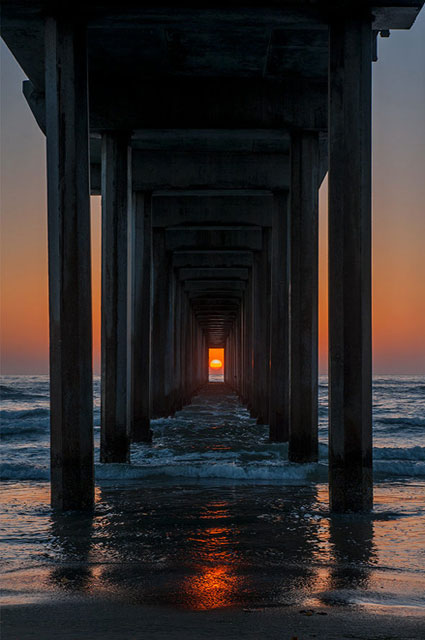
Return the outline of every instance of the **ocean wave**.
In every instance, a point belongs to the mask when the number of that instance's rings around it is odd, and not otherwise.
[[[36,437],[38,444],[40,441],[40,436],[44,436],[48,437],[49,428],[49,424],[47,420],[47,424],[31,425],[22,424],[16,425],[9,425],[2,427],[0,440],[4,443],[11,441],[18,440],[22,442],[22,436],[25,436],[24,442],[31,440],[33,441]]]
[[[244,465],[223,462],[205,465],[201,464],[196,465],[162,464],[147,466],[131,465],[116,465],[96,464],[96,478],[100,480],[133,479],[155,477],[181,477],[193,479],[222,479],[238,481],[273,481],[279,484],[308,481],[325,481],[327,477],[327,466],[321,463],[312,463],[304,465],[299,465],[287,463],[283,464],[265,464],[253,463]]]
[[[32,420],[40,418],[49,417],[50,413],[49,408],[43,408],[40,407],[32,409],[6,410],[0,410],[0,417],[3,423],[6,419],[7,421],[28,420]]]
[[[281,485],[296,483],[327,482],[328,468],[326,462],[322,461],[317,463],[299,464],[285,462],[261,463],[254,462],[245,464],[225,461],[207,464],[198,463],[187,464],[165,460],[161,463],[144,465],[138,464],[95,464],[95,475],[97,481],[122,481],[143,479],[182,478],[197,480],[208,479],[220,479],[238,482],[270,482]],[[374,474],[376,479],[382,480],[402,477],[419,478],[425,478],[425,461],[409,459],[404,460],[384,459],[374,460]],[[4,463],[1,467],[1,480],[49,480],[49,467],[39,464],[24,464],[18,463]]]
[[[50,475],[49,468],[43,465],[15,463],[2,463],[0,467],[0,476],[3,481],[12,480],[49,480]]]
[[[398,417],[375,417],[374,424],[375,427],[381,425],[398,428],[399,427],[403,427],[414,428],[418,427],[420,428],[425,427],[425,418],[419,417],[404,417],[400,416]]]
[[[0,397],[3,401],[12,400],[17,400],[22,401],[38,399],[49,399],[49,393],[37,393],[30,391],[19,389],[13,386],[2,384],[0,386]]]
[[[396,460],[401,461],[405,460],[418,461],[425,461],[425,447],[416,446],[412,447],[401,448],[383,447],[375,447],[373,454],[374,460]]]
[[[383,476],[389,478],[399,477],[420,478],[425,477],[425,462],[421,461],[401,460],[378,460],[374,462],[374,475],[378,477]]]

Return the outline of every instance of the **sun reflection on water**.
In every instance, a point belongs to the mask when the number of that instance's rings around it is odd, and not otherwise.
[[[190,539],[196,561],[193,574],[185,578],[181,585],[183,599],[193,610],[204,610],[228,606],[234,603],[235,595],[239,592],[243,579],[240,573],[238,556],[234,548],[236,544],[236,537],[239,532],[236,528],[215,522],[215,526],[209,527]],[[210,519],[215,521],[230,518],[227,502],[214,501],[206,506],[199,519]]]

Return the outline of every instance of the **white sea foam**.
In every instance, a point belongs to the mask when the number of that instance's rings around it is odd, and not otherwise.
[[[293,464],[285,460],[267,459],[260,461],[242,461],[236,458],[232,460],[225,456],[223,458],[210,456],[203,461],[195,458],[174,457],[166,454],[162,459],[160,457],[149,460],[144,464],[137,463],[129,464],[106,464],[96,463],[95,472],[97,480],[134,480],[140,478],[158,478],[165,477],[203,479],[212,478],[246,482],[265,481],[272,482],[276,484],[322,482],[327,481],[327,465],[325,461],[307,464]],[[376,478],[381,480],[405,477],[425,479],[425,460],[412,458],[402,460],[389,458],[374,460],[374,471]],[[48,464],[10,462],[1,465],[1,476],[3,480],[47,480],[49,476]]]

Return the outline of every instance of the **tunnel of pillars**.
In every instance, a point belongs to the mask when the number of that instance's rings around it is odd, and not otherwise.
[[[268,375],[270,351],[270,302],[271,280],[270,228],[247,227],[241,231],[221,226],[220,234],[226,241],[226,248],[218,246],[214,236],[218,231],[212,227],[199,225],[198,230],[204,230],[205,236],[210,236],[212,247],[201,252],[198,247],[187,247],[190,237],[183,238],[175,251],[168,251],[168,255],[159,255],[158,246],[165,252],[167,243],[161,242],[161,235],[190,236],[194,229],[155,229],[153,235],[153,254],[158,259],[154,262],[153,291],[151,393],[151,418],[169,416],[184,406],[199,389],[209,381],[223,381],[235,391],[259,423],[267,424],[269,419],[269,402]],[[245,246],[247,232],[253,236],[256,250]],[[217,372],[209,365],[217,356],[222,365]],[[232,235],[239,242],[234,248],[228,246]],[[133,439],[138,440],[137,433],[133,433]]]

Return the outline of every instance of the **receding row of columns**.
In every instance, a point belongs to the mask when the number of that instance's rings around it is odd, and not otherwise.
[[[150,416],[170,415],[188,401],[196,389],[208,379],[207,334],[196,315],[194,298],[176,277],[164,228],[155,227],[151,192],[133,192],[131,181],[131,153],[128,132],[104,133],[102,143],[102,404],[101,461],[128,462],[130,440],[151,441]],[[370,108],[371,26],[369,18],[353,16],[330,26],[329,183],[330,454],[329,461],[331,506],[335,511],[366,510],[372,505],[370,273]],[[93,502],[92,388],[87,51],[84,28],[66,21],[46,20],[46,106],[48,177],[52,490],[52,505],[61,508],[88,508]],[[289,441],[289,460],[301,462],[317,460],[317,271],[319,159],[317,131],[293,131],[291,143],[291,175],[289,191],[274,192],[273,227],[261,226],[261,250],[253,250],[249,279],[240,296],[230,295],[236,309],[226,337],[226,381],[237,390],[259,422],[269,423],[271,440]]]

